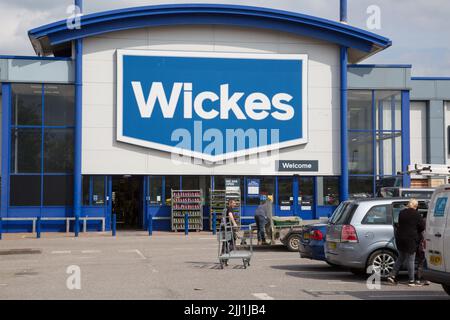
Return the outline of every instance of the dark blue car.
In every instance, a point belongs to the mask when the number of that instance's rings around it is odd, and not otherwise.
[[[326,231],[327,224],[321,223],[316,224],[308,225],[303,230],[300,240],[299,247],[300,257],[303,258],[309,258],[309,259],[326,261],[325,256],[324,250]]]

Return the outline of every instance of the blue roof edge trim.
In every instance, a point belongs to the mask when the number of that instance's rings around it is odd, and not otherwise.
[[[418,76],[420,77],[411,77],[411,80],[423,80],[436,81],[443,80],[447,81],[450,80],[450,77],[422,77]]]
[[[72,58],[60,57],[46,57],[28,56],[24,56],[6,55],[0,55],[0,59],[5,59],[24,60],[32,60],[51,61],[72,61]]]
[[[128,8],[89,14],[81,17],[81,29],[69,30],[65,20],[59,21],[30,30],[28,34],[32,42],[44,37],[49,38],[51,46],[86,37],[115,31],[145,27],[169,25],[207,24],[235,25],[278,30],[321,39],[367,52],[371,52],[376,47],[380,50],[392,45],[391,40],[368,31],[338,22],[303,14],[262,7],[219,4],[175,4],[171,5],[157,5]]]
[[[412,65],[410,64],[350,64],[349,63],[348,68],[412,68]]]

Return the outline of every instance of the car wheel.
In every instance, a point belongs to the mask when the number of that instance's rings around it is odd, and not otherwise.
[[[381,278],[387,278],[393,270],[395,264],[396,258],[395,254],[393,252],[386,250],[380,250],[373,253],[369,258],[368,263],[368,267],[371,267],[372,270],[379,273]]]
[[[300,237],[298,234],[293,234],[288,237],[287,243],[286,245],[289,251],[299,251]]]
[[[449,295],[450,295],[450,285],[445,285],[443,284],[442,286],[445,292]]]

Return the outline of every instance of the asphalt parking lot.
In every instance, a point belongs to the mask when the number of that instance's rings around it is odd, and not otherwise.
[[[320,300],[335,299],[350,300],[405,299],[450,300],[439,285],[411,288],[405,285],[391,286],[383,283],[380,289],[368,289],[365,277],[356,276],[345,270],[330,267],[326,263],[299,258],[299,254],[286,251],[282,246],[256,248],[249,268],[243,269],[241,261],[231,261],[229,266],[221,270],[218,263],[216,238],[209,233],[191,233],[187,238],[184,234],[156,233],[150,238],[143,232],[118,232],[116,239],[107,234],[84,234],[78,238],[63,234],[43,234],[41,239],[35,239],[32,235],[6,234],[0,242],[0,299],[200,299],[266,300],[293,299]],[[67,273],[76,269],[79,274],[80,289],[75,288],[69,289],[66,282],[75,274]]]

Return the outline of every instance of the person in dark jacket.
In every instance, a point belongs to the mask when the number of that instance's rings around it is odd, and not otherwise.
[[[271,205],[270,201],[268,200],[266,196],[261,196],[262,205],[261,203],[257,208],[255,212],[255,220],[257,228],[257,233],[258,245],[265,244],[266,244],[265,227],[268,222],[268,215],[269,205]]]
[[[409,281],[408,286],[416,286],[414,279],[415,273],[415,259],[416,251],[418,247],[420,239],[420,235],[425,229],[425,224],[420,214],[417,209],[418,207],[418,203],[416,199],[411,199],[408,204],[406,209],[402,210],[399,215],[398,224],[396,228],[395,237],[397,247],[399,255],[396,261],[392,272],[387,280],[393,284],[397,284],[396,277],[401,267],[406,261],[408,271]]]

